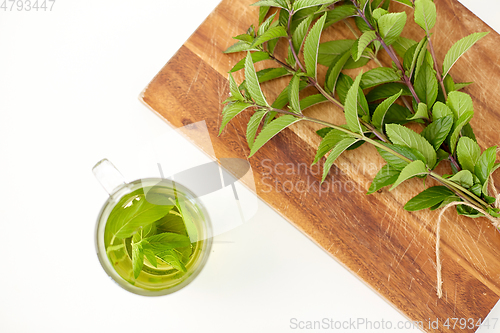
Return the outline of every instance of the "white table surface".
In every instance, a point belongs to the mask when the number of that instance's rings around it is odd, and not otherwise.
[[[95,255],[94,232],[96,217],[107,195],[94,178],[90,168],[101,158],[110,157],[130,181],[153,169],[151,165],[144,165],[141,171],[138,147],[154,139],[166,125],[136,99],[139,93],[219,2],[218,0],[166,1],[157,0],[83,1],[57,0],[51,12],[0,12],[0,166],[2,185],[0,195],[0,332],[119,332],[296,332],[293,322],[329,319],[344,321],[364,319],[374,322],[390,321],[395,325],[406,320],[403,316],[281,217],[260,201],[257,214],[241,226],[216,237],[210,259],[199,277],[185,289],[166,297],[146,298],[128,293],[113,283],[103,271]],[[497,0],[461,1],[499,32],[500,7]],[[174,145],[188,149],[190,143],[179,139]],[[500,319],[500,306],[489,315]],[[419,332],[415,328],[399,332]],[[379,329],[375,332],[395,331]]]

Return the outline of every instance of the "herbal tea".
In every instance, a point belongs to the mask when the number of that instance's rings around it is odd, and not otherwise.
[[[147,290],[158,291],[176,286],[188,278],[199,264],[205,243],[200,234],[204,232],[203,228],[204,216],[198,206],[186,198],[185,194],[174,187],[160,184],[139,188],[123,196],[114,207],[107,218],[104,234],[104,244],[106,251],[106,255],[113,268],[123,279],[136,287]]]

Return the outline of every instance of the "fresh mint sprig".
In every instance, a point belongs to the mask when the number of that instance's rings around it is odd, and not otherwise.
[[[425,32],[424,39],[416,41],[401,36],[408,18],[405,12],[389,13],[390,0],[317,1],[313,0],[262,0],[253,5],[260,6],[258,30],[251,26],[245,34],[234,37],[240,41],[227,49],[226,53],[247,51],[246,55],[229,73],[244,69],[246,79],[238,86],[230,73],[231,96],[225,101],[220,132],[238,114],[247,110],[256,110],[249,121],[246,134],[251,156],[283,129],[304,120],[326,126],[316,133],[323,138],[313,163],[325,156],[322,180],[326,178],[337,157],[346,149],[355,149],[365,142],[374,145],[387,164],[377,173],[368,192],[370,194],[392,184],[391,190],[407,180],[415,177],[435,179],[440,185],[428,188],[410,200],[405,206],[406,210],[412,211],[455,207],[458,214],[473,218],[486,216],[495,227],[500,228],[500,197],[494,189],[489,189],[491,176],[500,166],[496,161],[497,146],[491,147],[482,152],[477,142],[470,122],[474,115],[473,99],[467,94],[459,91],[472,83],[455,83],[450,73],[455,63],[487,33],[475,33],[460,40],[451,47],[440,66],[435,51],[432,32],[438,18],[435,3],[431,0],[394,0],[414,9],[414,20]],[[344,114],[347,125],[341,126],[305,116],[304,109],[329,101],[334,112],[340,109]],[[261,83],[290,75],[290,82],[272,104],[266,99]],[[320,42],[322,31],[335,24],[345,24],[356,39]],[[436,229],[437,295],[442,298],[442,283],[439,247],[441,211]],[[379,66],[359,75],[354,80],[341,71],[366,65],[371,60]],[[253,63],[273,59],[279,67],[256,71]],[[440,175],[433,170],[444,161],[450,162],[452,175]],[[288,50],[286,59],[282,59],[274,52],[281,39]],[[392,60],[391,66],[383,67],[377,56],[383,49]],[[319,93],[302,99],[299,94],[307,86],[313,86]],[[418,123],[425,129],[419,134],[402,125],[414,122]],[[323,86],[318,78],[318,65],[328,66]],[[276,7],[277,11],[266,19],[271,7]]]
[[[329,152],[324,166],[323,181],[337,156],[350,147],[355,148],[357,142],[366,142],[375,145],[388,164],[374,179],[370,193],[388,185],[398,184],[416,176],[433,178],[440,183],[439,188],[445,188],[450,192],[430,191],[424,196],[417,196],[411,200],[411,210],[433,207],[446,201],[451,197],[466,202],[496,218],[500,214],[487,190],[490,175],[498,166],[494,146],[478,157],[478,147],[470,124],[474,111],[472,100],[468,94],[457,91],[467,85],[454,83],[449,73],[461,56],[486,34],[476,33],[457,42],[447,53],[441,71],[435,55],[431,32],[437,21],[436,8],[432,0],[398,1],[415,9],[415,21],[427,35],[419,42],[400,37],[407,20],[406,12],[392,13],[388,12],[390,1],[289,1],[267,0],[253,4],[278,8],[278,12],[265,21],[265,15],[261,17],[259,29],[250,29],[244,38],[247,48],[232,46],[225,52],[247,51],[247,56],[230,71],[245,70],[245,81],[238,87],[230,75],[231,97],[223,110],[222,134],[224,126],[242,111],[257,109],[250,119],[247,134],[251,156],[273,137],[287,127],[304,120],[321,124],[336,131],[324,137],[314,162]],[[302,110],[326,101],[344,112],[347,126],[339,126],[305,116]],[[363,58],[372,61],[383,48],[393,61],[392,67],[379,67],[361,74],[354,80],[342,73],[348,63],[352,69]],[[350,41],[328,41],[320,44],[321,31],[338,22],[347,22],[357,39]],[[273,103],[268,102],[260,85],[264,76],[268,82],[284,75],[291,75],[290,83]],[[255,71],[254,62],[272,59],[286,72],[268,75],[269,69]],[[449,160],[454,174],[447,179],[433,171],[442,160]],[[288,58],[281,61],[273,51],[278,40],[284,40],[288,48]],[[322,98],[300,98],[300,91],[307,85],[315,87]],[[472,217],[485,215],[469,207],[457,206],[457,213]],[[319,64],[329,65],[324,86],[319,84],[317,69]],[[418,122],[426,128],[419,134],[401,125],[410,122]],[[439,192],[439,200],[429,207],[428,195]],[[360,32],[356,32],[347,20],[352,17]]]

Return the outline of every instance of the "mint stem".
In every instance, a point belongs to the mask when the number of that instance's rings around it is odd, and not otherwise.
[[[379,33],[371,24],[366,17],[366,16],[359,6],[355,0],[351,0],[357,9],[359,15],[364,21],[372,31],[376,32],[377,39],[382,45],[388,54],[401,72],[402,78],[404,82],[410,90],[417,104],[421,102],[418,96],[415,91],[410,79],[406,74],[403,67],[396,54],[393,48],[387,45]]]
[[[296,62],[300,68],[305,74],[306,72],[306,71],[299,58],[296,52],[294,47],[293,42],[291,31],[291,23],[294,12],[290,10],[289,15],[289,16],[287,24],[287,29],[288,39],[290,50],[292,53]]]
[[[441,86],[445,100],[447,100],[448,99],[446,90],[444,84],[444,79],[441,75],[434,49],[433,44],[428,31],[427,33],[427,37],[429,44],[430,52],[434,62],[434,66],[437,74],[437,78]]]

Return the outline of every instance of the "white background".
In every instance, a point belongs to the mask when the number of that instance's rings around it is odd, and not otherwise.
[[[372,321],[405,321],[404,317],[303,235],[260,201],[258,213],[249,223],[217,237],[208,263],[198,278],[186,288],[172,295],[158,298],[145,298],[125,292],[109,279],[99,265],[94,248],[95,219],[107,195],[91,174],[92,166],[103,157],[111,157],[129,181],[140,176],[140,171],[129,166],[137,163],[141,145],[153,139],[166,125],[136,99],[140,92],[218,3],[218,0],[67,1],[57,0],[51,12],[0,12],[0,284],[0,332],[110,332],[228,332],[290,332],[290,319],[306,320],[367,318]],[[464,4],[500,32],[500,6],[497,0],[462,0]],[[172,144],[188,147],[188,142],[181,140]],[[500,318],[500,307],[491,316]],[[151,165],[143,165],[144,169],[151,170]]]

